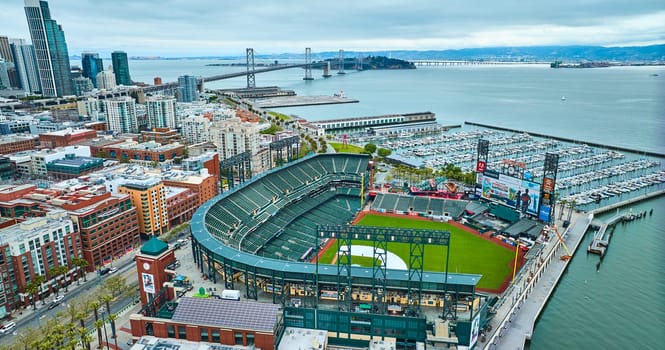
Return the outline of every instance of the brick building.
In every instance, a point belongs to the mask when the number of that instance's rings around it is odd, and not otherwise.
[[[147,335],[162,338],[171,338],[207,342],[231,346],[235,345],[252,346],[262,349],[275,349],[276,336],[281,323],[279,315],[279,305],[249,301],[226,300],[213,298],[203,298],[181,297],[173,311],[162,310],[168,312],[170,317],[151,317],[139,314],[130,315],[132,336],[136,338]]]
[[[219,192],[219,183],[214,176],[209,174],[205,168],[198,174],[175,173],[163,176],[162,180],[165,185],[174,187],[187,188],[194,192],[198,195],[198,203],[196,203],[196,207],[201,205],[218,194]]]
[[[141,135],[139,138],[139,142],[146,142],[153,141],[163,145],[174,143],[181,143],[181,136],[176,129],[162,128],[154,128],[150,131],[141,131]]]
[[[32,150],[36,148],[39,140],[38,136],[34,135],[8,135],[0,137],[0,154],[10,154],[18,152]]]
[[[26,285],[38,275],[45,276],[46,282],[40,286],[37,300],[45,299],[55,288],[61,288],[66,284],[70,284],[75,277],[75,268],[72,263],[72,259],[81,255],[80,246],[80,235],[74,228],[73,224],[64,210],[53,210],[44,217],[32,218],[20,223],[0,230],[0,281],[3,287],[0,291],[0,318],[22,306],[30,305],[33,296],[21,294]],[[60,266],[67,266],[71,269],[63,276],[55,277],[50,272],[53,268]]]
[[[76,228],[80,233],[83,258],[88,261],[88,272],[94,271],[98,267],[108,264],[114,259],[139,247],[140,241],[137,211],[127,194],[113,194],[105,190],[104,186],[97,186],[89,187],[85,186],[52,199],[53,203],[68,211]]]
[[[77,144],[83,141],[97,138],[97,131],[90,129],[78,129],[74,130],[69,128],[67,129],[39,134],[39,141],[41,146],[50,148],[61,147]]]
[[[177,142],[172,144],[162,145],[153,141],[141,143],[131,143],[127,142],[120,144],[109,145],[102,148],[108,156],[110,158],[119,160],[128,160],[148,162],[163,162],[172,161],[173,159],[182,157],[184,153],[185,147]]]
[[[170,227],[174,227],[190,220],[196,210],[199,206],[199,194],[188,188],[165,186],[168,217]]]

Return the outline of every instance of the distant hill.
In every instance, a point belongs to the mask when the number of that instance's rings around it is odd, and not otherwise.
[[[607,61],[630,62],[648,62],[665,61],[665,45],[652,45],[649,46],[613,47],[591,46],[545,46],[511,47],[473,48],[454,50],[430,50],[424,51],[404,50],[356,52],[349,51],[345,52],[345,57],[356,57],[360,54],[364,56],[384,56],[407,60],[437,59],[442,60],[485,60],[508,61],[540,61],[544,62],[559,61]],[[321,52],[311,54],[316,59],[334,58],[338,56],[338,52]],[[262,57],[278,59],[301,58],[302,54],[281,54]]]
[[[615,47],[591,46],[539,46],[472,48],[452,50],[426,50],[422,51],[414,50],[356,51],[346,51],[343,55],[347,58],[355,58],[361,55],[365,58],[371,56],[384,56],[388,58],[407,60],[475,60],[549,62],[559,61],[568,62],[601,61],[628,62],[665,62],[665,44],[659,45]],[[245,60],[245,55],[235,56],[163,57],[154,56],[147,57],[131,57],[131,59],[161,59],[161,60],[186,58],[191,59],[226,59]],[[302,53],[291,53],[256,55],[256,59],[278,60],[283,59],[304,59],[304,48]],[[327,52],[312,52],[313,61],[338,58],[339,51],[329,51]],[[80,56],[71,56],[72,60],[80,60]]]

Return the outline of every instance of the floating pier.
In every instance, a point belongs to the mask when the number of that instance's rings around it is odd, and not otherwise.
[[[605,254],[609,245],[612,235],[614,231],[614,225],[620,221],[624,220],[625,216],[618,214],[607,222],[601,222],[594,236],[592,241],[587,249],[588,252],[599,255],[603,257]],[[610,229],[608,232],[608,227]]]

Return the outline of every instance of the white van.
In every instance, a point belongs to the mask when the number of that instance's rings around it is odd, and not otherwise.
[[[3,324],[0,328],[0,333],[2,333],[2,334],[10,332],[16,328],[16,323],[14,322],[10,322]]]

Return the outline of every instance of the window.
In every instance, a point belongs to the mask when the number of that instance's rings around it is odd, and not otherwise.
[[[243,334],[238,332],[236,332],[235,335],[235,344],[238,345],[243,345]]]
[[[175,338],[175,326],[173,325],[168,325],[168,337],[171,338]]]
[[[212,333],[212,337],[211,341],[215,343],[219,343],[220,341],[220,331],[216,329],[213,329],[211,333]]]
[[[254,334],[247,333],[249,334],[246,335],[247,341],[247,346],[251,346],[254,345]]]
[[[200,333],[201,341],[205,341],[207,342],[209,340],[208,335],[209,331],[208,328],[200,328]]]
[[[187,339],[186,332],[186,327],[184,326],[178,326],[178,338],[181,339]]]

